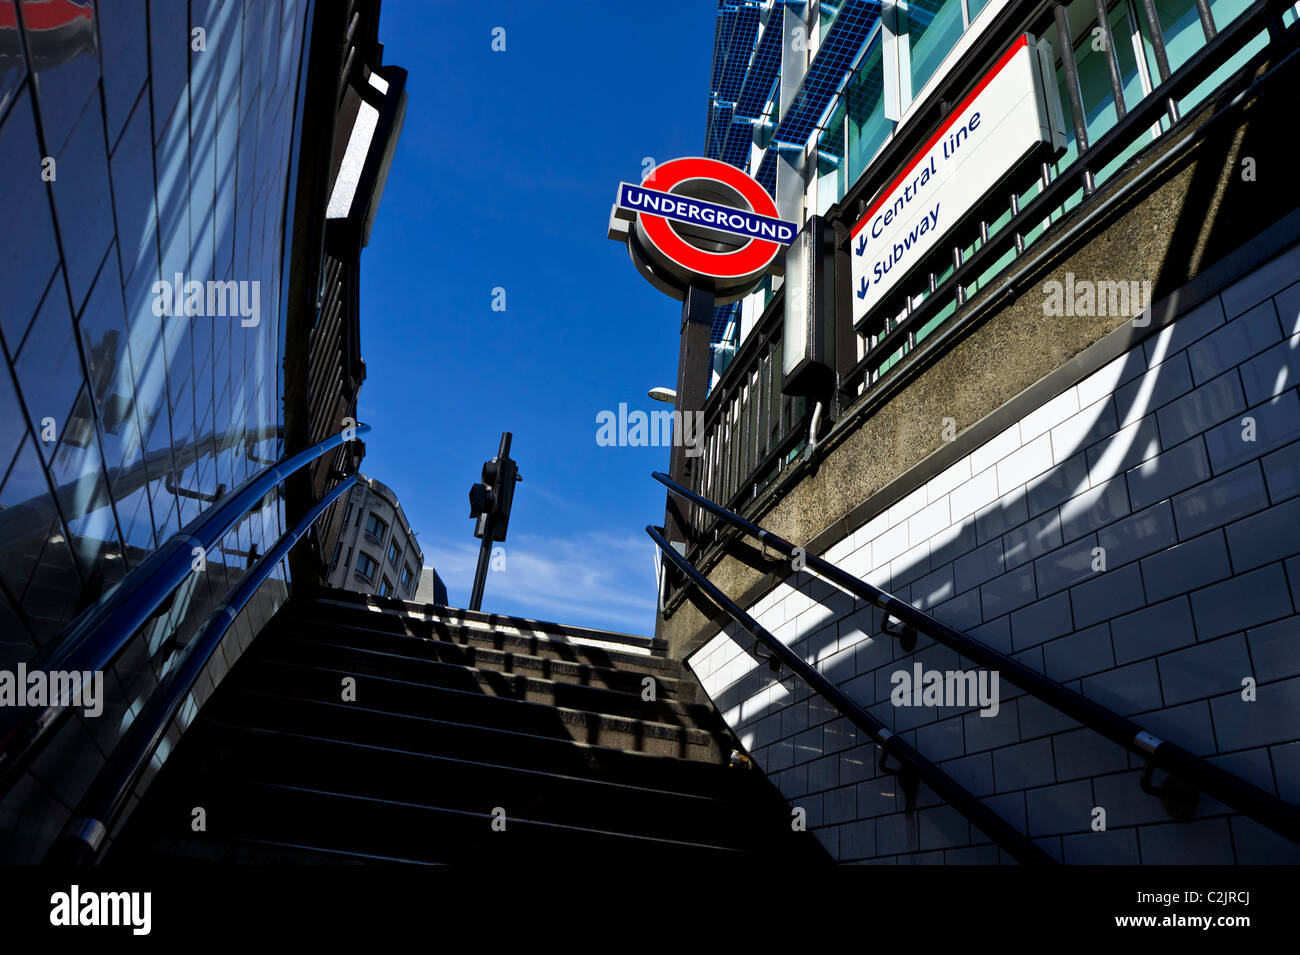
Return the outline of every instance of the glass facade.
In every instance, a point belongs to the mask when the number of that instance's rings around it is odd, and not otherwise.
[[[0,233],[0,340],[6,364],[0,383],[0,667],[31,659],[68,621],[223,494],[281,455],[284,229],[307,1],[303,0],[94,0],[0,0],[0,203],[9,221]],[[183,602],[191,615],[223,597],[255,549],[264,553],[282,532],[281,502],[273,496],[234,529]]]
[[[897,115],[901,115],[935,77],[939,67],[967,29],[984,25],[975,19],[988,4],[978,0],[918,0],[899,12],[899,35],[883,40],[878,32],[872,37],[817,136],[816,209],[822,213],[841,199],[865,171],[896,125],[887,116],[885,70],[887,61],[909,64],[898,77]],[[1068,5],[1089,137],[1095,139],[1116,123],[1117,115],[1110,87],[1107,57],[1099,41],[1095,5],[1089,0],[1078,0]],[[1160,83],[1148,25],[1136,0],[1123,0],[1108,6],[1108,25],[1115,42],[1115,56],[1120,70],[1125,106],[1131,108]],[[1177,70],[1205,45],[1204,37],[1194,0],[1159,0],[1155,4],[1171,70]],[[1178,105],[1189,110],[1266,43],[1263,33]],[[1210,6],[1216,23],[1221,27],[1245,11],[1249,0],[1216,0]],[[891,60],[883,55],[883,42],[897,44],[898,52]],[[1117,168],[1145,143],[1136,145],[1111,166]],[[1060,60],[1060,46],[1053,29],[1047,33]],[[1071,150],[1057,166],[1067,165],[1075,154],[1071,131]],[[1058,76],[1063,98],[1065,94],[1063,69]]]

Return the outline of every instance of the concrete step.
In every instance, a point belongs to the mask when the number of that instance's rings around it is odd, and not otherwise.
[[[181,798],[185,787],[160,778],[156,785],[164,788],[149,817],[117,841],[120,861],[184,847],[195,842],[229,844],[270,843],[300,847],[304,850],[417,862],[569,861],[601,858],[628,862],[737,854],[736,848],[675,840],[667,840],[537,820],[524,813],[511,817],[507,808],[504,831],[494,831],[491,807],[479,812],[438,807],[421,800],[392,800],[278,784],[229,779],[212,781],[204,787],[199,804],[206,810],[207,832],[198,839],[190,829],[194,799]]]
[[[242,690],[216,700],[203,711],[205,716],[288,732],[383,746],[460,759],[482,759],[487,752],[495,762],[527,769],[546,770],[573,775],[588,775],[598,779],[697,794],[726,794],[734,789],[744,790],[744,774],[721,763],[628,751],[577,741],[567,736],[551,736],[416,715],[392,713],[349,703],[283,697],[275,694]]]
[[[681,713],[662,702],[655,719],[610,714],[484,694],[478,690],[444,687],[345,669],[264,658],[246,660],[240,671],[240,687],[278,695],[331,702],[353,702],[373,709],[520,731],[540,736],[573,739],[602,746],[718,762],[729,756],[732,743],[728,734],[697,729],[689,713]],[[347,701],[343,699],[345,680],[355,680],[355,697]]]
[[[461,690],[510,699],[523,700],[614,715],[682,723],[693,719],[712,720],[712,708],[702,704],[684,704],[664,695],[655,677],[634,675],[638,682],[629,687],[619,689],[560,681],[478,667],[446,663],[408,654],[393,653],[367,646],[353,646],[318,640],[302,640],[282,637],[256,649],[261,659],[295,662]],[[656,680],[652,688],[656,699],[644,701],[640,681]]]
[[[402,633],[381,632],[350,625],[333,624],[308,633],[300,629],[291,634],[269,634],[257,647],[283,643],[347,647],[548,680],[641,694],[646,677],[655,680],[657,696],[691,702],[695,697],[696,682],[688,675],[674,677],[665,669],[654,667],[648,672],[642,667],[605,666],[445,640]]]
[[[497,763],[495,752],[484,753],[476,760],[436,756],[421,752],[201,720],[191,729],[195,742],[178,762],[175,773],[185,781],[175,788],[180,802],[193,806],[212,785],[231,780],[284,785],[383,800],[410,800],[447,810],[490,812],[499,805],[511,816],[524,816],[535,821],[665,839],[744,847],[751,833],[769,826],[774,820],[761,818],[763,812],[776,811],[778,824],[785,822],[786,808],[757,801],[687,793]]]
[[[624,669],[645,674],[681,677],[680,664],[652,652],[651,642],[642,639],[635,643],[605,639],[614,635],[506,617],[497,622],[462,610],[436,614],[416,610],[408,613],[349,601],[322,599],[314,602],[312,611],[297,623],[286,621],[285,633],[309,636],[331,625],[344,625],[387,634],[403,634],[602,667]]]

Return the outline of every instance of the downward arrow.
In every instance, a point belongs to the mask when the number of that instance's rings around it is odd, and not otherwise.
[[[868,293],[868,284],[866,279],[864,276],[861,280],[860,288],[857,292],[857,296],[861,299],[865,299]]]
[[[867,243],[867,238],[865,234],[863,234],[857,247],[856,252],[859,256],[864,254]]]

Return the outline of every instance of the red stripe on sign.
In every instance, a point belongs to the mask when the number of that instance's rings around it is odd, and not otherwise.
[[[851,230],[851,239],[855,238],[870,218],[871,219],[897,187],[908,178],[924,157],[939,143],[974,100],[1009,63],[1020,50],[1028,46],[1028,34],[1023,34],[1002,55],[994,66],[951,113],[946,121],[914,156],[908,166],[879,194],[877,199]]]

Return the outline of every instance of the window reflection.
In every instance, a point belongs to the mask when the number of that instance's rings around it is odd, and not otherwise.
[[[267,30],[258,6],[230,2],[205,11],[207,52],[190,54],[188,3],[129,0],[0,0],[0,170],[33,170],[35,174],[0,177],[0,204],[24,229],[0,229],[0,351],[13,371],[0,376],[0,629],[0,655],[30,654],[157,546],[242,481],[281,455],[279,291],[288,162],[305,5],[299,0],[277,4],[283,23]],[[203,587],[179,600],[167,627],[190,621],[219,599],[283,530],[282,503],[274,494],[221,544]],[[154,283],[180,275],[183,281],[229,280],[260,283],[260,322],[242,328],[238,316],[157,314]],[[58,161],[55,183],[40,179],[41,159],[49,153]]]

